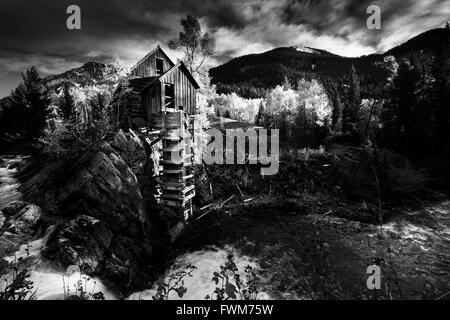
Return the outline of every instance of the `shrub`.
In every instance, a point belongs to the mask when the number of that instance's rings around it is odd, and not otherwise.
[[[75,159],[87,153],[99,151],[104,145],[105,141],[112,138],[113,134],[116,130],[115,122],[111,119],[109,109],[105,104],[100,94],[88,101],[89,105],[80,103],[68,121],[58,118],[54,120],[46,127],[44,137],[40,140],[44,145],[44,152],[53,158],[60,159]]]
[[[341,184],[347,194],[354,197],[367,201],[377,203],[380,199],[384,201],[394,199],[416,197],[419,193],[425,189],[425,184],[427,180],[423,170],[418,170],[411,164],[409,160],[399,155],[387,150],[383,150],[379,151],[375,149],[365,148],[358,149],[354,148],[340,155],[341,160],[337,168],[337,174],[336,179],[342,181]]]
[[[0,292],[0,300],[36,300],[36,290],[33,290],[34,286],[28,266],[29,254],[29,248],[27,245],[26,252],[26,256],[17,258],[12,264],[5,266],[5,270],[10,269],[11,278],[8,281],[7,277],[4,281],[5,281],[5,287],[3,291],[4,292]]]
[[[236,300],[238,299],[243,300],[257,300],[258,292],[258,278],[256,273],[250,265],[247,265],[244,269],[245,279],[241,278],[239,271],[234,260],[234,255],[229,254],[225,263],[220,266],[220,270],[213,273],[212,281],[215,283],[216,287],[213,293],[205,297],[206,300],[231,300],[229,299]]]

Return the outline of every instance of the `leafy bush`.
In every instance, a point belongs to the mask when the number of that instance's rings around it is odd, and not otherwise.
[[[328,153],[322,148],[316,149],[296,149],[280,150],[280,164],[279,171],[276,175],[264,177],[260,175],[260,165],[211,165],[197,168],[196,180],[200,181],[198,187],[201,197],[204,201],[210,201],[219,198],[223,198],[233,194],[238,195],[242,193],[247,196],[268,194],[281,195],[291,195],[304,191],[315,192],[320,188],[329,190],[335,186],[331,173],[334,163],[336,160],[334,156]]]
[[[234,300],[238,299],[243,300],[257,300],[258,292],[258,279],[256,273],[250,265],[247,265],[244,270],[246,279],[242,280],[232,254],[229,254],[225,263],[220,266],[220,270],[213,273],[212,281],[215,283],[216,287],[213,293],[205,297],[206,300]]]
[[[154,300],[168,300],[169,296],[171,292],[176,292],[181,299],[187,291],[187,289],[184,285],[184,277],[192,277],[193,271],[197,269],[195,266],[188,265],[185,270],[179,271],[169,275],[164,281],[159,281],[157,284],[157,290],[156,294],[151,298]]]
[[[40,140],[44,145],[44,151],[53,158],[60,159],[75,159],[87,153],[94,152],[101,150],[107,140],[111,138],[116,130],[115,122],[111,118],[111,114],[102,94],[100,93],[86,101],[78,101],[69,119],[65,119],[60,116],[50,122],[45,130],[44,137]]]
[[[399,155],[387,150],[383,150],[379,151],[375,149],[365,148],[352,149],[340,155],[341,160],[337,169],[338,170],[336,179],[341,180],[344,191],[351,196],[371,202],[378,202],[380,197],[382,201],[401,198],[416,197],[420,192],[424,191],[427,180],[425,173],[421,170],[416,169],[409,160]]]
[[[258,278],[254,269],[249,264],[244,268],[245,278],[242,280],[239,270],[236,265],[233,254],[229,254],[224,264],[220,266],[220,270],[213,272],[211,280],[216,286],[213,292],[205,297],[206,300],[256,300],[258,296]],[[170,274],[164,279],[157,283],[157,293],[151,298],[154,300],[168,300],[171,292],[176,292],[179,298],[183,298],[188,290],[184,285],[184,278],[189,277],[193,277],[193,273],[197,268],[191,265],[187,265],[184,270],[174,272]]]
[[[93,300],[100,301],[105,299],[103,292],[99,291],[95,292],[96,286],[96,281],[94,281],[94,286],[90,292],[87,291],[87,284],[92,280],[88,277],[80,274],[80,278],[73,283],[74,290],[72,291],[70,287],[70,282],[66,283],[63,276],[64,299],[67,300]]]
[[[26,251],[26,256],[17,258],[12,264],[5,267],[6,271],[9,268],[12,275],[9,280],[5,277],[5,287],[3,291],[4,292],[0,292],[0,300],[34,300],[36,299],[33,280],[32,282],[31,277],[27,262],[29,258],[29,246],[25,249]]]

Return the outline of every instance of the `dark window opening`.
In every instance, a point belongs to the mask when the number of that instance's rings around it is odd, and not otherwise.
[[[164,84],[165,92],[165,108],[170,108],[174,109],[175,108],[174,97],[174,86],[175,85],[166,83]]]
[[[156,71],[158,75],[164,74],[163,73],[163,65],[164,67],[163,59],[160,58],[156,58]]]

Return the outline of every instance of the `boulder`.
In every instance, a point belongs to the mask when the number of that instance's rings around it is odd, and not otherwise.
[[[3,213],[2,212],[1,210],[0,212],[0,231],[1,231],[5,223],[6,219]]]
[[[130,134],[119,133],[116,142],[110,145],[106,144],[101,151],[86,155],[77,161],[65,161],[46,163],[42,161],[34,161],[34,168],[29,168],[20,189],[25,199],[39,206],[45,214],[43,220],[54,225],[52,233],[48,237],[42,256],[64,268],[77,264],[88,275],[97,276],[114,285],[116,290],[123,292],[134,289],[136,284],[146,282],[150,273],[149,267],[155,247],[166,247],[167,236],[159,227],[159,213],[155,203],[143,199],[138,179],[121,155],[136,150],[134,157],[145,157],[145,152],[139,149],[138,139],[130,138]],[[4,246],[16,245],[16,239],[11,236],[29,230],[34,230],[33,225],[39,221],[38,216],[30,212],[25,215],[21,210],[30,209],[26,204],[17,204],[8,209],[12,217],[7,219],[7,228],[11,227],[10,237],[2,239]]]
[[[17,215],[17,216],[11,223],[7,230],[9,232],[21,236],[25,238],[31,238],[36,230],[38,225],[41,220],[42,214],[42,209],[35,205],[28,205],[21,210]]]
[[[6,208],[7,216],[3,212],[5,211],[0,211],[0,257],[12,254],[19,249],[22,244],[26,244],[31,238],[35,236],[41,223],[42,212],[41,208],[35,205],[27,205],[15,214],[15,212],[26,203],[18,202],[11,205]]]
[[[121,130],[119,130],[110,145],[127,164],[131,166],[141,163],[145,163],[145,151],[143,147],[142,143],[137,135],[132,131],[125,133]]]
[[[6,207],[2,209],[3,214],[7,217],[11,217],[16,215],[18,213],[24,208],[28,205],[28,203],[23,201],[14,201],[10,203],[6,206]]]
[[[20,246],[24,244],[24,240],[21,236],[7,232],[4,232],[0,237],[0,257],[2,257],[13,254],[15,251],[19,250]]]
[[[154,246],[159,244],[154,227],[153,216],[159,215],[155,208],[149,208],[145,203],[136,177],[122,158],[114,153],[98,152],[77,166],[70,175],[66,174],[65,183],[56,184],[57,188],[48,191],[45,198],[50,200],[49,213],[57,218],[58,224],[48,240],[43,256],[58,263],[61,267],[66,268],[71,265],[78,265],[86,274],[98,276],[115,284],[120,291],[129,289],[135,284],[143,281],[148,273],[148,266],[151,261]]]
[[[79,215],[57,226],[48,239],[43,255],[56,262],[61,266],[65,268],[76,264],[84,273],[92,274],[100,271],[100,264],[106,259],[113,236],[111,229],[104,223],[99,220],[89,216],[83,215]]]
[[[136,177],[124,161],[119,157],[113,153],[108,156],[100,151],[83,167],[74,174],[66,184],[58,192],[55,201],[58,205],[58,215],[75,216],[79,214],[83,214],[100,219],[116,231],[121,231],[133,234],[142,232],[144,228],[148,226],[148,221],[138,182]]]

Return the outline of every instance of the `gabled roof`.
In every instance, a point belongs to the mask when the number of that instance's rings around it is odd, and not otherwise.
[[[175,64],[158,44],[157,47],[151,51],[136,63],[130,70],[132,70],[134,69],[140,64],[157,51],[160,50],[166,59],[170,62],[172,66],[175,65]]]
[[[196,89],[199,89],[200,87],[199,85],[187,67],[182,61],[179,61],[176,65],[167,71],[167,72],[160,76],[160,80],[178,68],[182,69],[191,81]]]
[[[179,61],[178,63],[168,70],[163,74],[158,77],[156,77],[142,89],[140,90],[142,91],[146,90],[148,87],[152,86],[155,82],[163,80],[167,75],[171,74],[175,70],[179,68],[183,70],[196,89],[197,89],[201,88],[189,70],[186,66],[182,61]]]

